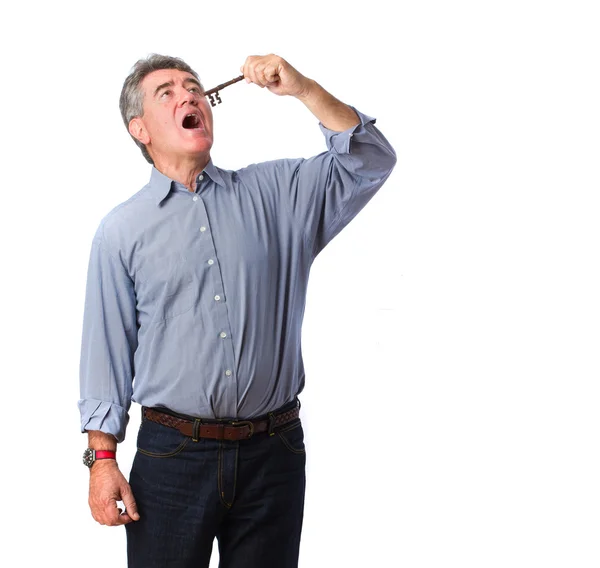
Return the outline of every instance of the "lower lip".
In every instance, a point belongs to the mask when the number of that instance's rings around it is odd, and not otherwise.
[[[195,128],[184,128],[183,130],[187,132],[204,132],[204,130],[205,130],[203,125],[201,125]]]

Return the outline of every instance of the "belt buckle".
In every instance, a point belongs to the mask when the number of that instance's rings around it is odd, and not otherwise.
[[[233,421],[230,423],[234,426],[239,426],[248,425],[250,429],[250,431],[248,435],[248,439],[251,438],[254,433],[254,424],[250,421]]]

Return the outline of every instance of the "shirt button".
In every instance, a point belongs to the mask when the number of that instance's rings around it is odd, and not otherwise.
[[[228,369],[228,370],[225,371],[226,376],[231,376],[232,372],[232,371]]]
[[[220,335],[220,337],[224,339],[225,337],[226,339],[227,335],[225,332],[221,332]]]
[[[194,196],[193,199],[193,201],[197,201],[198,200],[198,196]]]
[[[208,262],[209,265],[213,265],[214,264],[214,260],[213,259],[209,259]]]
[[[203,232],[207,231],[206,230],[206,228],[207,227],[204,226],[200,227],[200,231]]]
[[[221,299],[220,295],[215,295],[214,297],[215,301],[219,301]]]
[[[201,181],[204,179],[204,176],[201,174],[198,179]]]

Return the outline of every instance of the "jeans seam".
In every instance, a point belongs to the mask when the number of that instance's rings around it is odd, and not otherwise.
[[[137,451],[147,456],[157,458],[165,458],[172,457],[180,453],[184,449],[190,439],[186,437],[174,451],[168,453],[162,454],[155,453],[144,450],[138,447]]]
[[[286,432],[295,428],[299,427],[301,424],[301,422],[299,421],[287,427],[283,427],[277,430],[277,432]]]
[[[233,483],[232,500],[232,504],[235,499],[237,480],[238,459],[239,447],[239,443],[238,441],[236,448],[235,463],[234,476]]]
[[[306,450],[304,449],[296,449],[292,447],[286,439],[282,436],[281,431],[278,431],[277,434],[278,436],[284,444],[289,450],[295,454],[305,454]]]
[[[219,498],[222,504],[228,509],[230,509],[232,504],[227,502],[225,499],[225,494],[223,490],[223,485],[222,474],[223,466],[222,468],[223,461],[222,457],[223,453],[223,443],[219,442],[218,467],[218,484]]]

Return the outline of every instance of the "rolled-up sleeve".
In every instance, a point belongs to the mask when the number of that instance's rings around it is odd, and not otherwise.
[[[80,399],[78,403],[81,416],[81,431],[98,430],[115,436],[118,442],[123,441],[129,417],[128,412],[131,403],[132,385],[134,374],[134,355],[137,344],[137,325],[134,283],[123,265],[109,248],[104,238],[101,225],[93,239],[88,268],[83,324],[80,366]]]
[[[390,175],[397,161],[396,154],[389,142],[375,126],[376,119],[366,115],[353,107],[360,120],[359,124],[343,132],[335,132],[319,124],[325,138],[328,151],[308,159],[281,162],[281,167],[293,170],[284,173],[290,176],[288,188],[292,214],[303,228],[306,242],[315,256],[353,219],[381,187]]]

